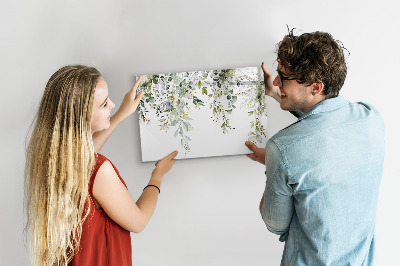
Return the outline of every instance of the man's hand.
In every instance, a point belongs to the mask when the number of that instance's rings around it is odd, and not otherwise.
[[[264,73],[265,92],[265,94],[273,98],[279,102],[280,104],[281,100],[281,96],[279,87],[273,85],[274,77],[270,71],[266,68],[264,62],[263,62],[261,66]]]
[[[253,154],[247,154],[245,155],[254,161],[256,161],[264,165],[265,163],[265,149],[259,148],[252,142],[250,141],[246,141],[245,144],[250,150],[254,152]]]

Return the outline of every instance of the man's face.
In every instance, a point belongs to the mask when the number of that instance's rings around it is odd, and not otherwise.
[[[312,85],[308,86],[299,83],[295,80],[282,80],[282,82],[278,73],[273,82],[273,85],[279,87],[281,94],[281,101],[280,106],[282,110],[293,111],[298,111],[305,112],[311,108],[314,104],[312,95]],[[286,72],[286,71],[279,63],[277,71],[284,77],[297,77],[294,75]]]

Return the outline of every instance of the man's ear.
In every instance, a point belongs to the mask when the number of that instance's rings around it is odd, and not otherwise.
[[[312,84],[312,95],[317,95],[321,93],[322,93],[323,87],[324,89],[324,84],[321,82],[316,82]]]

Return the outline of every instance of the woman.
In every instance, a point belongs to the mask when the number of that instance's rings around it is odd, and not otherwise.
[[[135,111],[142,97],[142,93],[136,94],[141,77],[126,95],[118,111],[110,119],[110,112],[115,106],[108,96],[107,84],[95,68],[77,65],[63,67],[52,75],[46,86],[35,121],[27,152],[25,188],[27,212],[27,229],[30,231],[33,265],[132,265],[130,232],[140,233],[147,224],[155,208],[163,175],[170,170],[174,163],[175,151],[157,163],[149,182],[136,202],[131,197],[115,166],[105,157],[98,153],[119,123]]]

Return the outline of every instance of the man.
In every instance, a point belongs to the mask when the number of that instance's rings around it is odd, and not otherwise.
[[[339,92],[345,80],[347,69],[342,47],[334,40],[330,34],[321,32],[306,33],[296,37],[292,30],[278,45],[277,52],[278,74],[274,80],[270,71],[262,64],[264,74],[266,94],[276,99],[280,104],[281,109],[291,111],[299,115],[298,121],[282,130],[268,140],[265,149],[259,148],[247,140],[246,145],[255,153],[247,155],[251,159],[266,165],[266,187],[260,203],[260,212],[267,227],[271,232],[280,235],[280,240],[285,242],[281,265],[370,265],[374,263],[374,252],[375,248],[374,231],[378,192],[382,174],[384,151],[384,126],[382,118],[374,107],[365,103],[352,103],[339,96]]]

